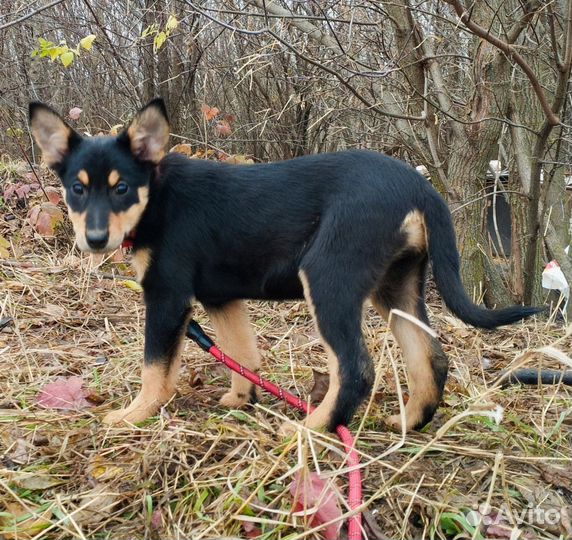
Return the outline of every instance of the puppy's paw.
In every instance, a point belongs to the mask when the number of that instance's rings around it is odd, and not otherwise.
[[[220,404],[225,407],[233,409],[240,408],[247,404],[250,400],[250,394],[234,393],[233,391],[229,391],[223,395],[220,399]]]
[[[388,428],[398,433],[402,433],[402,419],[401,415],[397,414],[398,415],[393,415],[385,419],[384,421]],[[408,418],[406,416],[406,421],[405,432],[411,431],[413,428],[409,424]]]
[[[137,409],[133,409],[130,407],[113,411],[107,414],[103,419],[103,423],[106,424],[111,425],[123,423],[135,423],[143,421],[152,416],[157,412],[157,407],[153,406],[149,406],[145,407],[138,407]]]

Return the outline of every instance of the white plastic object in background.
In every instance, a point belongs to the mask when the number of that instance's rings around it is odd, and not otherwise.
[[[542,274],[542,287],[546,289],[552,289],[559,290],[566,299],[566,306],[568,302],[570,294],[570,287],[557,261],[553,260],[547,264]],[[564,310],[567,309],[565,305]]]

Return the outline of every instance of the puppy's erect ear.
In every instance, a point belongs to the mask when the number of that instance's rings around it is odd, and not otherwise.
[[[29,119],[32,133],[36,141],[42,152],[43,159],[49,167],[57,169],[62,163],[71,150],[74,145],[81,140],[81,136],[65,123],[58,113],[42,103],[34,102],[29,104]]]
[[[137,113],[127,130],[131,151],[136,158],[143,161],[147,161],[157,164],[165,154],[165,148],[169,139],[169,125],[166,108],[162,99],[158,98],[151,101]]]

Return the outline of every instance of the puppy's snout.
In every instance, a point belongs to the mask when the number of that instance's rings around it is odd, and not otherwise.
[[[92,249],[97,250],[105,248],[108,242],[109,238],[109,232],[106,230],[95,229],[97,230],[88,230],[86,233],[86,239],[88,246]]]

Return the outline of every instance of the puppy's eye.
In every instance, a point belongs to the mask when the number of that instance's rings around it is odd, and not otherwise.
[[[71,188],[74,194],[81,195],[83,194],[85,190],[85,186],[80,182],[74,182]]]
[[[129,188],[128,184],[122,181],[121,181],[116,185],[115,189],[115,193],[118,195],[122,195],[126,194]]]

